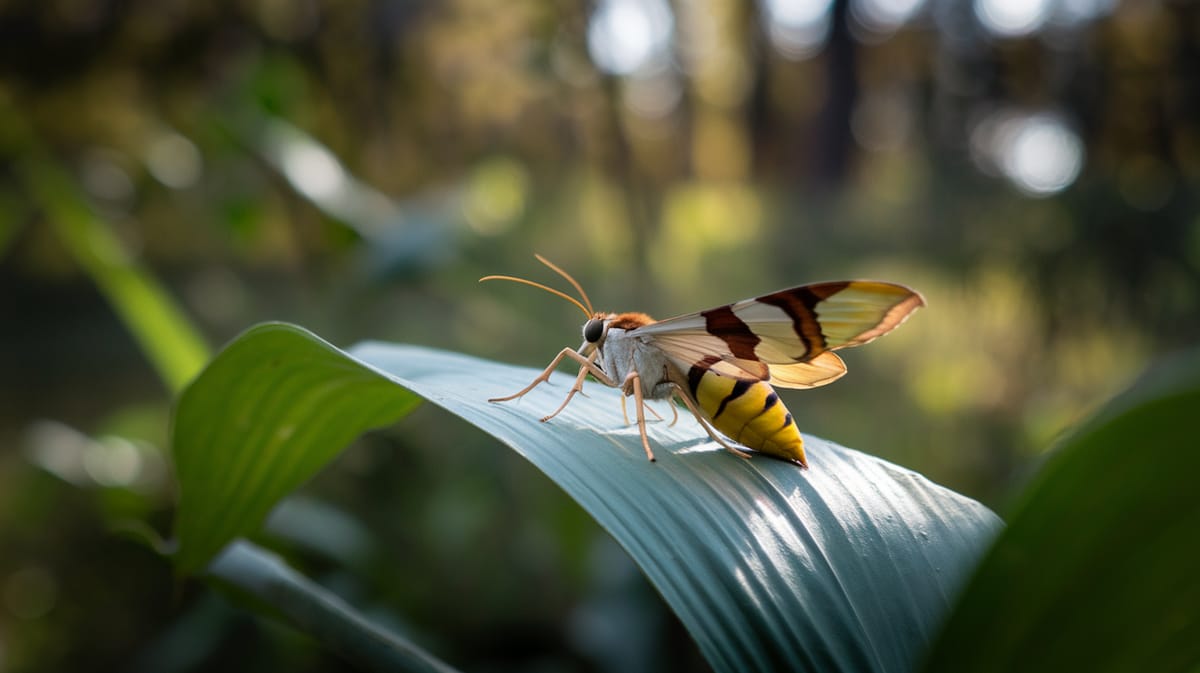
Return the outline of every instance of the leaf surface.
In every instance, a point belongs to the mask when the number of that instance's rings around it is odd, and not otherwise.
[[[415,346],[365,342],[344,353],[299,327],[275,324],[253,328],[225,349],[181,397],[175,423],[175,447],[181,486],[178,563],[184,571],[203,567],[227,542],[258,527],[273,503],[317,470],[360,432],[397,419],[420,396],[471,422],[527,458],[582,505],[626,549],[682,621],[716,671],[909,671],[932,639],[966,574],[1000,527],[1000,520],[983,506],[895,465],[814,437],[806,437],[810,470],[760,456],[746,461],[721,450],[683,410],[677,424],[650,423],[658,462],[647,462],[635,427],[623,422],[619,392],[593,383],[549,424],[538,420],[558,405],[570,386],[570,373],[557,374],[517,403],[493,404],[485,400],[513,392],[531,381],[538,371]],[[669,419],[669,406],[658,402],[657,410]]]
[[[706,658],[717,671],[909,671],[939,627],[960,583],[1001,525],[997,516],[978,503],[932,483],[912,471],[811,436],[805,436],[811,470],[760,456],[746,461],[721,450],[684,411],[673,429],[666,421],[649,425],[658,462],[647,462],[636,427],[623,422],[619,392],[593,382],[556,418],[545,424],[538,419],[556,408],[570,388],[570,372],[560,373],[518,402],[495,404],[485,400],[514,392],[533,380],[538,371],[410,346],[367,342],[350,350],[351,355],[392,375],[396,382],[483,429],[531,461],[578,501],[630,553],[695,638]],[[656,409],[669,420],[669,407],[659,402]]]
[[[928,659],[927,672],[1049,671],[1197,671],[1200,662],[1200,493],[1195,480],[1200,471],[1194,420],[1200,408],[1200,350],[1161,365],[1065,441],[1049,459],[1016,504],[1010,523],[982,562]]]
[[[172,451],[180,493],[175,532],[179,546],[174,560],[179,572],[197,573],[228,543],[257,529],[277,502],[310,478],[362,432],[395,422],[419,403],[419,398],[380,374],[356,362],[311,333],[293,326],[274,323],[253,327],[226,346],[180,396],[172,423]]]

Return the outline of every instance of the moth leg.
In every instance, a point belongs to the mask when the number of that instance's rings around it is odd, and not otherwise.
[[[664,420],[662,416],[656,411],[654,409],[647,401],[644,404],[647,411],[654,415],[655,419],[659,422]]]
[[[622,391],[627,395],[632,392],[635,399],[635,410],[642,444],[648,458],[652,463],[656,460],[648,442],[644,409],[645,409],[645,402],[642,391],[640,377],[637,371],[633,370],[627,375],[622,384]]]
[[[629,419],[627,413],[625,396],[621,396],[621,400],[622,412],[625,425],[629,425]],[[645,406],[656,418],[660,423],[663,419],[661,415],[657,412],[646,402]]]
[[[601,383],[610,387],[616,387],[616,383],[594,364],[594,360],[598,355],[598,351],[586,358],[577,352],[566,348],[569,352],[568,356],[578,360],[581,366],[579,373],[565,399],[555,411],[541,419],[542,422],[547,422],[564,410],[576,393],[581,393],[584,381],[589,373],[595,376]]]
[[[581,367],[573,385],[565,398],[558,408],[550,414],[542,418],[540,422],[547,422],[564,410],[574,396],[576,394],[582,391],[583,382],[594,367],[590,358],[585,362],[581,363]]]
[[[674,403],[673,396],[669,395],[667,397],[667,402],[672,412],[672,420],[668,425],[668,427],[674,427],[679,417],[677,407]],[[663,373],[663,381],[670,381],[670,372],[664,364]],[[662,420],[661,415],[658,419]],[[676,387],[676,384],[671,384]]]
[[[694,416],[701,426],[710,437],[727,450],[735,455],[747,459],[751,457],[748,452],[732,447],[716,434],[710,426],[709,422],[703,417],[691,399],[685,394],[680,391],[677,394]]]
[[[594,365],[594,360],[598,353],[593,353],[592,357],[586,357],[571,348],[564,348],[552,361],[548,367],[527,386],[516,393],[504,397],[490,398],[488,402],[504,402],[522,397],[541,383],[548,381],[552,372],[561,363],[564,358],[569,357],[579,362],[581,366],[588,370],[605,384],[615,388],[615,384]]]

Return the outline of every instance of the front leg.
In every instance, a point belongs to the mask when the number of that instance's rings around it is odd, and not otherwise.
[[[552,413],[542,418],[541,422],[547,422],[564,410],[575,394],[582,392],[583,383],[589,373],[594,375],[602,383],[610,387],[615,387],[616,383],[593,363],[599,352],[594,353],[584,361],[582,355],[575,351],[567,349],[572,356],[579,360],[581,365],[579,373],[566,397],[557,409]]]
[[[616,387],[616,383],[594,363],[600,352],[596,351],[589,356],[585,356],[571,348],[564,348],[545,370],[528,386],[514,394],[506,397],[489,399],[489,402],[502,402],[518,398],[526,394],[539,384],[548,381],[551,373],[564,358],[568,357],[580,363],[580,371],[572,387],[561,405],[552,413],[542,418],[541,422],[547,422],[563,410],[576,393],[581,393],[583,382],[588,374],[595,376],[601,383],[610,387]]]
[[[598,355],[598,351],[593,353],[589,358],[570,348],[564,348],[552,361],[539,376],[534,379],[530,384],[516,393],[508,396],[487,399],[490,403],[503,402],[522,397],[541,383],[548,381],[551,374],[565,357],[569,357],[579,362],[582,367],[606,381],[605,385],[616,386],[594,364],[595,357]]]

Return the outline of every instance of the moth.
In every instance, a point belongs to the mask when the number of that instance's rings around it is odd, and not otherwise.
[[[589,374],[603,385],[620,389],[626,398],[632,395],[642,444],[649,461],[655,460],[648,438],[645,419],[646,400],[680,400],[714,441],[735,455],[748,459],[746,448],[808,468],[801,436],[791,415],[772,386],[807,389],[828,384],[846,373],[846,366],[835,350],[865,344],[902,324],[924,301],[920,293],[899,284],[866,280],[826,282],[799,286],[703,311],[658,321],[641,312],[611,313],[597,312],[577,280],[538,254],[535,258],[572,284],[582,301],[543,284],[513,276],[489,275],[480,281],[505,280],[533,286],[568,300],[586,314],[580,348],[564,348],[529,385],[513,394],[488,400],[495,403],[518,399],[546,381],[565,358],[577,362],[581,369],[560,407],[540,420],[547,422],[566,408]]]

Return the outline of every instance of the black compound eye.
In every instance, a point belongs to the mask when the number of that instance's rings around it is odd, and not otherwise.
[[[590,319],[584,327],[583,332],[584,339],[589,343],[597,343],[603,335],[604,322],[600,319]]]

